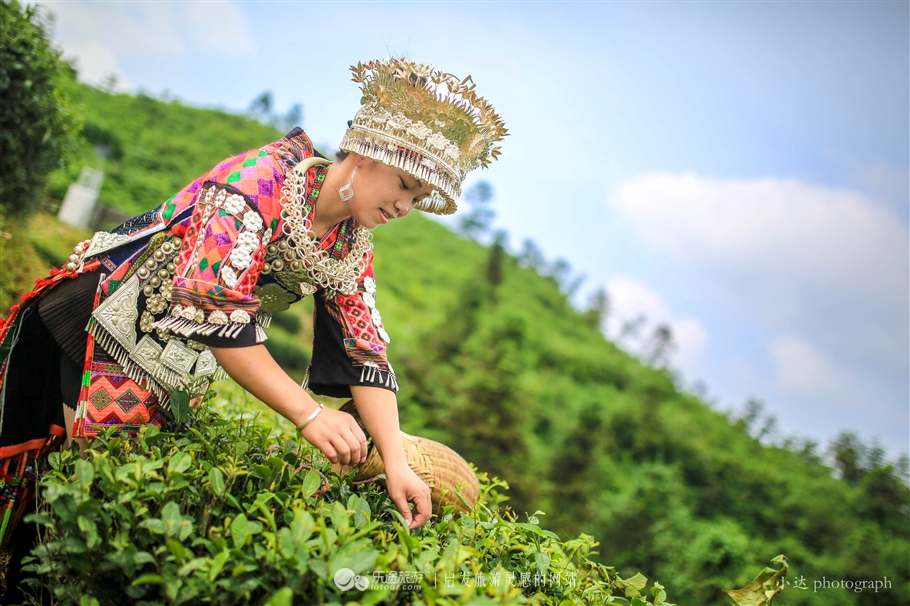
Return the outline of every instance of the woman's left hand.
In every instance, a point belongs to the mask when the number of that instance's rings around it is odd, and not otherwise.
[[[431,492],[429,488],[406,463],[385,470],[387,487],[390,497],[408,524],[410,531],[418,528],[431,518],[432,510]],[[416,512],[412,512],[409,505],[410,501],[416,505]]]

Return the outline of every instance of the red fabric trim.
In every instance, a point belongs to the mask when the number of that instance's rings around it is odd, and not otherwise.
[[[82,382],[76,407],[76,411],[72,428],[72,437],[85,437],[83,433],[85,412],[83,402],[88,399],[89,382],[86,378],[87,374],[90,378],[92,360],[94,355],[94,348],[95,344],[94,335],[89,330],[87,341],[86,355],[83,366]],[[100,298],[100,289],[95,295],[93,302],[93,309],[97,308]]]
[[[94,260],[84,264],[82,272],[74,272],[52,267],[47,278],[39,278],[35,280],[33,290],[21,295],[21,303],[12,306],[6,319],[0,319],[0,341],[4,338],[15,317],[23,304],[36,297],[49,287],[52,287],[64,279],[74,278],[84,273],[92,271],[98,268],[101,264],[99,260]]]
[[[65,428],[54,424],[49,427],[49,436],[35,439],[15,445],[0,447],[0,459],[5,458],[12,457],[27,451],[34,450],[40,450],[47,444],[48,440],[55,436],[59,437],[63,437],[67,434]]]

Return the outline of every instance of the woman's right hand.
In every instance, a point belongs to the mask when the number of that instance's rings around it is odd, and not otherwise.
[[[306,392],[279,367],[263,344],[247,347],[228,348],[210,347],[219,365],[243,387],[285,418],[296,424],[301,424],[315,410],[316,404]],[[367,450],[365,434],[351,414],[325,407],[300,433],[305,439],[320,450],[334,464],[355,465],[365,461]],[[303,413],[300,408],[302,402],[310,402],[314,406]]]
[[[357,465],[362,463],[366,460],[367,450],[366,437],[363,431],[357,423],[353,415],[326,407],[311,421],[301,430],[301,435],[311,444],[320,450],[333,464],[350,465]]]

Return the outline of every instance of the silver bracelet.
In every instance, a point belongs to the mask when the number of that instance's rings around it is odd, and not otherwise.
[[[316,410],[312,413],[306,421],[297,427],[297,432],[299,433],[319,414],[324,408],[324,404],[320,403]]]

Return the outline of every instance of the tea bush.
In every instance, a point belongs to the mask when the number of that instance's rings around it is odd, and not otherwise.
[[[597,543],[587,534],[565,542],[539,524],[539,511],[523,522],[503,504],[505,483],[480,472],[481,496],[471,514],[455,513],[453,506],[412,532],[385,492],[376,482],[353,484],[353,476],[339,477],[313,447],[281,435],[280,428],[202,406],[180,423],[171,418],[162,429],[147,427],[133,440],[110,434],[98,436],[83,458],[75,448],[50,456],[51,471],[41,481],[40,511],[34,517],[43,530],[33,567],[39,581],[60,603],[121,604],[125,597],[138,604],[339,604],[594,604],[667,605],[665,590],[656,582],[648,589],[643,575],[621,580],[614,569],[589,560]]]

